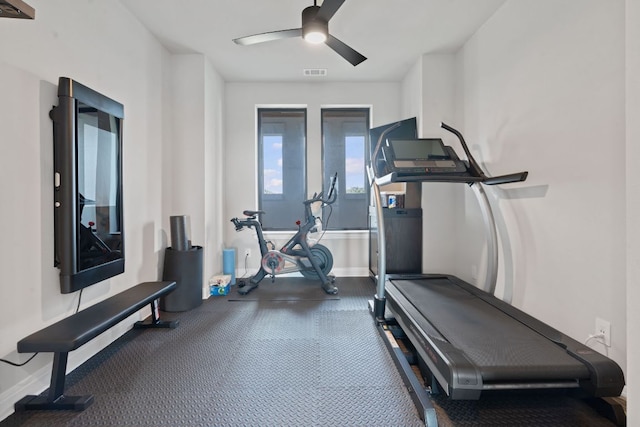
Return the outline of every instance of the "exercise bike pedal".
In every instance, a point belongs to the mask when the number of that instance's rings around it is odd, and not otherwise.
[[[238,292],[241,295],[246,295],[254,289],[258,287],[258,284],[254,284],[250,282],[245,282],[245,285],[241,287],[239,287]]]
[[[327,294],[334,295],[338,293],[338,288],[334,285],[335,281],[335,276],[332,281],[331,279],[329,282],[323,283],[322,288]]]

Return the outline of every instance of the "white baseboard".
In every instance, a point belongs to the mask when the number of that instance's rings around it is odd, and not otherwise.
[[[330,271],[336,277],[369,277],[369,270],[366,268],[335,268]],[[236,270],[236,280],[241,278],[240,273],[246,278],[252,277],[258,270],[249,271],[245,271],[243,268],[242,272]],[[298,272],[294,273],[290,273],[281,275],[281,277],[302,277],[302,275]]]
[[[0,394],[0,420],[3,420],[14,413],[14,404],[27,395],[35,395],[40,393],[46,389],[50,384],[51,370],[52,363],[50,363],[46,366],[37,370],[34,374],[17,384],[13,387]]]
[[[37,357],[49,357],[49,362],[43,367],[37,370],[27,378],[0,394],[0,420],[3,420],[14,413],[14,407],[15,403],[27,395],[37,395],[41,393],[49,387],[51,379],[51,373],[53,361],[53,353],[42,353]],[[67,374],[71,372],[131,329],[136,321],[142,320],[150,315],[150,308],[145,308],[138,313],[133,315],[116,325],[78,349],[69,353],[69,357],[67,367]]]
[[[369,277],[369,272],[368,268],[338,268],[332,270],[332,274],[339,278],[340,277]]]

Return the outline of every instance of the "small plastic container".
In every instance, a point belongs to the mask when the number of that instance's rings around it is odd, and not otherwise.
[[[231,275],[217,275],[212,277],[209,281],[210,291],[210,295],[215,296],[220,296],[227,295],[229,292],[231,277]]]

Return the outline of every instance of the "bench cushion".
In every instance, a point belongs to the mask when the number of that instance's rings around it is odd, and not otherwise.
[[[125,319],[153,301],[175,289],[177,283],[170,281],[161,281],[159,282],[145,282],[137,285],[72,315],[28,336],[17,343],[17,349],[18,353],[37,352],[68,352],[76,349],[116,324]]]

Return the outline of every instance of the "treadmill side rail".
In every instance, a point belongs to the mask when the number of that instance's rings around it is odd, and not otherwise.
[[[400,373],[412,399],[414,404],[418,410],[420,418],[424,421],[426,427],[437,427],[438,425],[436,410],[427,392],[417,378],[400,347],[394,337],[393,334],[383,322],[377,326],[378,331],[391,355],[395,365]]]

